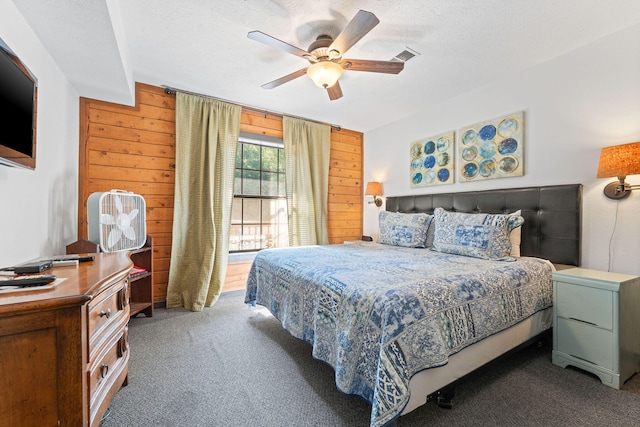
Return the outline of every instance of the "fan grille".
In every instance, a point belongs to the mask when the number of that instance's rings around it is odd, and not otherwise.
[[[93,193],[88,199],[89,227],[89,239],[99,244],[102,251],[107,252],[114,252],[134,250],[144,246],[146,239],[146,208],[144,200],[141,196],[131,193],[115,191],[104,193]]]

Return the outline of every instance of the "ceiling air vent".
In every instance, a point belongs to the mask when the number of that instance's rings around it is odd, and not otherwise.
[[[420,54],[418,52],[407,47],[406,49],[391,59],[391,61],[402,62],[406,62],[415,56]]]

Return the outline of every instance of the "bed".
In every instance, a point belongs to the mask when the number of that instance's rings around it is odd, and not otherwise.
[[[345,393],[360,396],[372,405],[371,426],[393,425],[399,416],[415,409],[440,393],[450,400],[451,387],[458,379],[515,348],[534,339],[552,326],[552,295],[551,272],[560,265],[580,266],[581,184],[395,197],[387,198],[386,210],[381,213],[381,243],[369,242],[262,250],[257,254],[248,276],[245,303],[264,305],[292,335],[312,345],[313,356],[334,367],[337,388]],[[519,231],[519,253],[514,252],[518,239],[513,236]]]

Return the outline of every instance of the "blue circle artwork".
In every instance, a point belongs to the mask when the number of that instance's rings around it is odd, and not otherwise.
[[[504,137],[508,137],[514,134],[518,130],[519,126],[518,121],[512,118],[503,120],[503,121],[498,128],[498,133]]]
[[[435,153],[436,145],[433,141],[428,141],[424,146],[424,153],[427,154],[432,154],[434,151]]]
[[[436,162],[436,160],[434,156],[430,155],[431,156],[427,156],[424,161],[424,167],[427,169],[433,168]]]
[[[481,139],[486,141],[491,140],[495,137],[496,133],[496,129],[495,126],[491,125],[486,125],[480,130],[479,135]]]
[[[487,159],[493,158],[495,156],[497,149],[495,144],[491,141],[488,141],[484,143],[479,147],[479,153],[482,158]]]
[[[501,141],[498,146],[498,151],[503,155],[512,154],[517,150],[518,146],[518,142],[513,138],[508,138]]]
[[[475,146],[472,146],[464,148],[461,155],[464,160],[469,161],[473,160],[473,159],[477,156],[478,152],[477,148]]]
[[[469,162],[471,163],[467,163],[463,166],[462,173],[462,174],[465,178],[470,179],[474,177],[478,174],[478,165],[473,162]]]
[[[411,154],[413,158],[417,158],[421,156],[422,154],[422,144],[418,143],[415,143],[411,148]]]
[[[450,143],[449,139],[445,138],[439,138],[437,144],[437,150],[440,151],[445,151],[449,149]]]
[[[475,130],[473,129],[468,129],[464,134],[462,138],[462,141],[464,145],[468,145],[473,143],[475,142],[477,138],[477,134]]]
[[[445,152],[438,155],[438,157],[437,162],[438,166],[442,167],[446,166],[449,162],[449,154]]]
[[[448,132],[440,135],[422,139],[411,143],[410,154],[411,152],[409,179],[411,186],[427,186],[453,182],[455,171],[453,168],[455,159],[453,150],[455,143],[455,132]],[[477,141],[477,135],[476,130],[472,130],[472,138]]]
[[[505,173],[512,173],[517,169],[519,164],[518,160],[511,156],[507,156],[500,160],[500,161],[498,166],[501,171]]]
[[[479,167],[479,173],[484,177],[488,177],[494,174],[496,170],[496,163],[494,159],[487,159],[480,162]]]
[[[471,181],[494,178],[516,176],[522,175],[523,161],[523,124],[522,113],[515,113],[511,115],[482,122],[462,129],[459,137],[456,158],[461,163],[458,167],[458,172],[451,172],[458,175],[461,180]]]
[[[428,170],[425,175],[425,181],[428,183],[432,183],[435,181],[436,177],[436,175],[434,171],[432,170]]]

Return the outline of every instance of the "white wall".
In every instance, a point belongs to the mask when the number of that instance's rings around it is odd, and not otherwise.
[[[498,82],[439,104],[432,104],[426,98],[424,108],[412,117],[366,133],[364,151],[365,181],[383,181],[385,196],[465,191],[545,185],[583,183],[583,198],[582,263],[584,267],[640,275],[640,189],[625,200],[618,202],[606,198],[602,192],[604,185],[614,179],[596,179],[600,148],[607,146],[640,141],[640,24]],[[525,176],[411,189],[409,177],[409,147],[413,141],[518,111],[525,111]],[[377,234],[377,209],[374,205],[365,203],[364,234]],[[626,178],[630,184],[640,184],[640,174]]]
[[[0,0],[0,37],[20,58],[38,79],[37,151],[35,171],[30,170],[0,166],[0,268],[23,262],[38,257],[64,253],[66,245],[77,240],[78,153],[79,129],[79,97],[16,8],[11,0]],[[4,128],[2,138],[8,138],[11,130]]]
[[[365,133],[365,181],[376,180],[383,182],[386,196],[572,183],[584,183],[583,228],[583,266],[591,268],[615,271],[640,275],[640,190],[625,200],[617,203],[604,197],[601,190],[611,179],[595,179],[600,147],[640,140],[640,26],[635,26],[501,81],[439,104],[432,104],[425,100],[425,107],[411,118]],[[39,90],[37,144],[37,169],[32,171],[0,166],[0,267],[16,264],[36,257],[64,253],[65,246],[77,239],[77,226],[79,97],[10,0],[0,0],[0,36],[38,78]],[[415,140],[521,110],[525,110],[525,175],[521,177],[412,189],[409,184],[409,146]],[[377,229],[377,207],[365,203],[364,234],[374,234]],[[627,178],[631,184],[640,184],[640,175]]]

